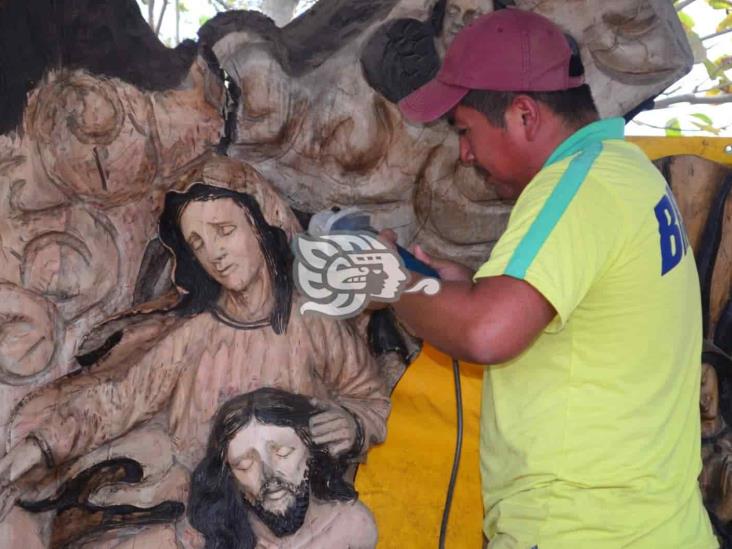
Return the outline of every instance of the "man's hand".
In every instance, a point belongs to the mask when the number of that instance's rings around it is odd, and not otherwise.
[[[338,456],[352,449],[356,440],[358,428],[355,419],[349,411],[342,407],[335,404],[327,404],[315,401],[313,403],[326,409],[310,418],[309,427],[313,442],[318,445],[325,445],[329,453],[333,456]]]
[[[16,482],[29,470],[43,462],[43,455],[37,443],[30,439],[25,439],[9,451],[0,461],[0,522],[4,519],[22,494]]]
[[[419,245],[415,245],[411,250],[412,254],[418,259],[424,263],[437,271],[443,281],[471,281],[474,273],[471,269],[459,263],[447,260],[434,258],[428,255]],[[379,239],[388,246],[396,251],[397,236],[393,230],[387,229],[379,233]]]
[[[397,243],[397,235],[392,229],[386,229],[379,232],[378,239],[384,244],[394,251],[396,251]]]
[[[415,257],[424,263],[436,270],[443,281],[472,281],[474,273],[471,269],[459,263],[447,260],[433,258],[426,253],[419,245],[415,245],[412,252]]]

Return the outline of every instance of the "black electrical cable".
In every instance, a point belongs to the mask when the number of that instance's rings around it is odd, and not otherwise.
[[[454,459],[444,507],[440,531],[439,544],[439,549],[444,549],[449,517],[460,461],[462,445],[463,431],[463,409],[462,402],[461,383],[459,369],[459,362],[454,358],[452,362],[453,369],[456,404],[457,426],[456,443]]]

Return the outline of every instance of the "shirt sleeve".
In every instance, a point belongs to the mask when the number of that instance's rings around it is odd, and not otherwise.
[[[590,169],[597,155],[588,150],[567,161],[560,162],[541,173],[523,192],[512,212],[507,229],[496,244],[489,259],[476,273],[474,279],[503,275],[526,281],[543,295],[556,310],[557,315],[546,331],[559,331],[564,327],[574,311],[603,273],[615,254],[624,222],[624,211],[613,192]]]

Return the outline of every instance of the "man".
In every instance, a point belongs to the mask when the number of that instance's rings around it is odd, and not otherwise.
[[[406,118],[426,123],[449,113],[460,135],[460,159],[490,172],[502,197],[517,200],[507,228],[485,264],[475,274],[453,263],[431,259],[418,248],[416,254],[437,269],[445,283],[435,297],[407,295],[393,306],[400,318],[418,334],[456,358],[490,365],[485,369],[481,425],[481,465],[486,534],[492,548],[716,548],[696,480],[700,470],[698,393],[700,380],[701,323],[698,277],[679,214],[665,181],[639,149],[623,141],[623,119],[598,120],[580,60],[562,31],[542,16],[509,8],[482,16],[454,38],[437,77],[399,103]]]
[[[373,548],[376,543],[376,526],[369,510],[357,500],[357,493],[343,478],[348,460],[331,456],[326,448],[313,442],[311,419],[318,416],[320,410],[307,397],[271,388],[263,388],[230,399],[220,408],[212,427],[206,456],[193,473],[188,509],[190,523],[203,534],[207,547],[229,547],[233,549],[314,547],[341,548]]]

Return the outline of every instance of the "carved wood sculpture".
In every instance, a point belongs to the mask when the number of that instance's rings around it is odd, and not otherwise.
[[[256,547],[347,547],[367,549],[376,546],[376,527],[373,517],[366,507],[358,501],[352,485],[344,480],[342,474],[347,464],[343,458],[335,458],[314,444],[308,426],[319,411],[305,396],[268,388],[264,388],[232,398],[222,406],[213,423],[206,456],[197,466],[193,476],[189,507],[190,522],[205,536],[207,546],[252,549]]]
[[[705,505],[709,512],[714,527],[723,549],[732,547],[732,472],[730,468],[732,457],[732,435],[729,425],[731,418],[730,399],[732,364],[729,358],[715,352],[707,352],[703,354],[701,393],[702,445],[702,458],[703,468],[699,480]]]
[[[732,347],[729,343],[730,325],[724,322],[724,304],[728,307],[732,296],[732,262],[728,259],[732,253],[732,233],[729,229],[729,213],[732,202],[729,197],[730,183],[730,168],[703,159],[689,156],[662,158],[657,164],[671,186],[686,224],[689,240],[694,250],[700,276],[704,325],[705,351],[702,356],[702,379],[700,399],[703,467],[700,481],[703,497],[721,544],[726,549],[732,547],[732,480],[729,464],[732,459],[732,439],[728,426],[732,420],[732,384],[732,361],[730,357]]]
[[[394,103],[432,76],[452,35],[480,12],[504,7],[512,1],[468,0],[321,0],[311,11],[281,29],[257,13],[231,12],[219,15],[201,29],[198,43],[187,41],[171,51],[150,32],[133,0],[6,0],[0,3],[0,423],[10,451],[30,432],[40,444],[53,473],[35,468],[16,485],[28,502],[53,498],[107,460],[134,460],[144,468],[140,483],[102,486],[63,512],[84,510],[91,530],[96,527],[95,509],[131,504],[144,509],[187,500],[190,472],[201,459],[212,418],[223,400],[267,384],[340,402],[353,413],[367,445],[381,439],[388,404],[382,379],[394,386],[399,370],[379,374],[364,345],[365,324],[305,323],[299,316],[265,315],[238,300],[242,260],[228,264],[197,255],[198,273],[182,267],[180,251],[203,237],[204,228],[224,212],[235,218],[250,201],[259,206],[266,224],[290,236],[300,228],[288,205],[306,214],[335,205],[358,205],[371,212],[375,225],[395,227],[405,241],[420,241],[428,251],[476,265],[501,233],[511,209],[484,186],[484,175],[456,162],[457,139],[444,122],[422,128],[404,123]],[[679,23],[660,0],[647,0],[636,12],[593,3],[593,10],[571,11],[561,0],[521,4],[545,13],[577,36],[588,63],[588,75],[603,114],[626,114],[687,70],[691,59]],[[16,506],[0,525],[0,540],[29,549],[67,541],[83,547],[200,546],[201,539],[185,521],[132,530],[64,531],[72,522],[27,513]],[[190,292],[205,274],[227,290],[222,301]],[[404,354],[398,334],[381,332],[372,325],[369,339]],[[255,277],[261,282],[254,305],[271,305],[267,290],[284,287]],[[285,322],[289,327],[286,337],[269,339]],[[156,238],[161,213],[167,232]],[[229,259],[254,252],[230,249]]]

